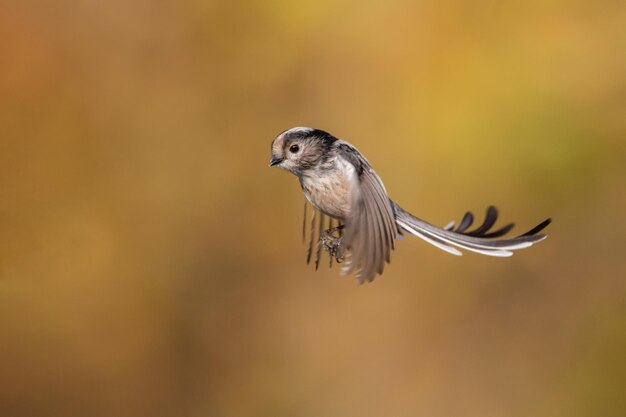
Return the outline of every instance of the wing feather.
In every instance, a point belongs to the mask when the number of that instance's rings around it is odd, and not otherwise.
[[[376,275],[383,272],[385,262],[389,262],[391,250],[395,247],[395,240],[397,231],[394,214],[391,204],[381,180],[369,165],[366,159],[352,147],[344,142],[338,148],[339,153],[343,160],[348,166],[351,202],[349,216],[345,219],[344,242],[348,250],[344,273],[356,272],[359,282],[372,281]]]

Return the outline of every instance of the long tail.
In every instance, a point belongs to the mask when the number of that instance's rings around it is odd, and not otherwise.
[[[443,250],[458,256],[463,255],[456,247],[485,255],[501,257],[507,257],[513,255],[512,251],[529,247],[547,237],[546,234],[537,234],[551,223],[551,219],[547,219],[526,233],[515,237],[498,239],[512,229],[514,224],[509,224],[495,231],[490,231],[498,218],[498,211],[493,205],[488,208],[484,222],[474,230],[467,230],[473,222],[474,217],[471,212],[466,213],[458,227],[452,222],[443,228],[437,227],[410,214],[392,201],[391,202],[396,218],[396,222],[400,230],[419,237]]]

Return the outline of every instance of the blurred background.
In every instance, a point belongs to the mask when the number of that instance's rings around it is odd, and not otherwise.
[[[0,416],[626,416],[626,192],[626,6],[620,1],[452,1],[215,1],[54,2],[4,1],[0,9]],[[555,218],[546,241],[507,260],[470,254],[455,258],[415,238],[402,240],[383,276],[364,286],[332,269],[307,267],[300,233],[303,198],[295,177],[267,166],[271,139],[282,130],[299,125],[319,127],[355,144],[370,160],[399,205],[440,226],[470,210],[481,217],[489,203],[499,206],[503,221],[515,220],[521,233],[547,217]]]

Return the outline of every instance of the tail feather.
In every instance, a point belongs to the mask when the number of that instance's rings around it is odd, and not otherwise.
[[[447,252],[457,256],[461,256],[462,252],[455,248],[448,245],[442,241],[431,235],[427,233],[419,231],[412,227],[408,224],[401,221],[402,220],[397,220],[397,224],[404,230],[414,235],[419,237],[437,247]]]
[[[455,231],[453,222],[442,229],[412,215],[393,202],[392,203],[398,227],[402,230],[419,237],[443,250],[456,255],[461,255],[460,251],[452,246],[490,256],[507,257],[513,255],[512,251],[526,248],[546,238],[546,234],[537,234],[551,222],[549,218],[528,232],[516,237],[501,239],[494,239],[503,235],[512,229],[512,223],[494,232],[488,232],[495,223],[498,215],[496,208],[492,206],[488,208],[486,218],[482,225],[471,231],[467,231],[473,222],[473,215],[469,212],[465,214],[458,228]]]

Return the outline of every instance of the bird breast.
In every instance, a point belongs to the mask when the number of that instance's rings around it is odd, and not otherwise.
[[[300,179],[301,185],[305,195],[309,202],[324,213],[332,217],[339,219],[344,219],[350,214],[351,190],[355,173],[352,165],[345,161],[339,161],[335,160],[332,166],[317,167],[302,175]]]

